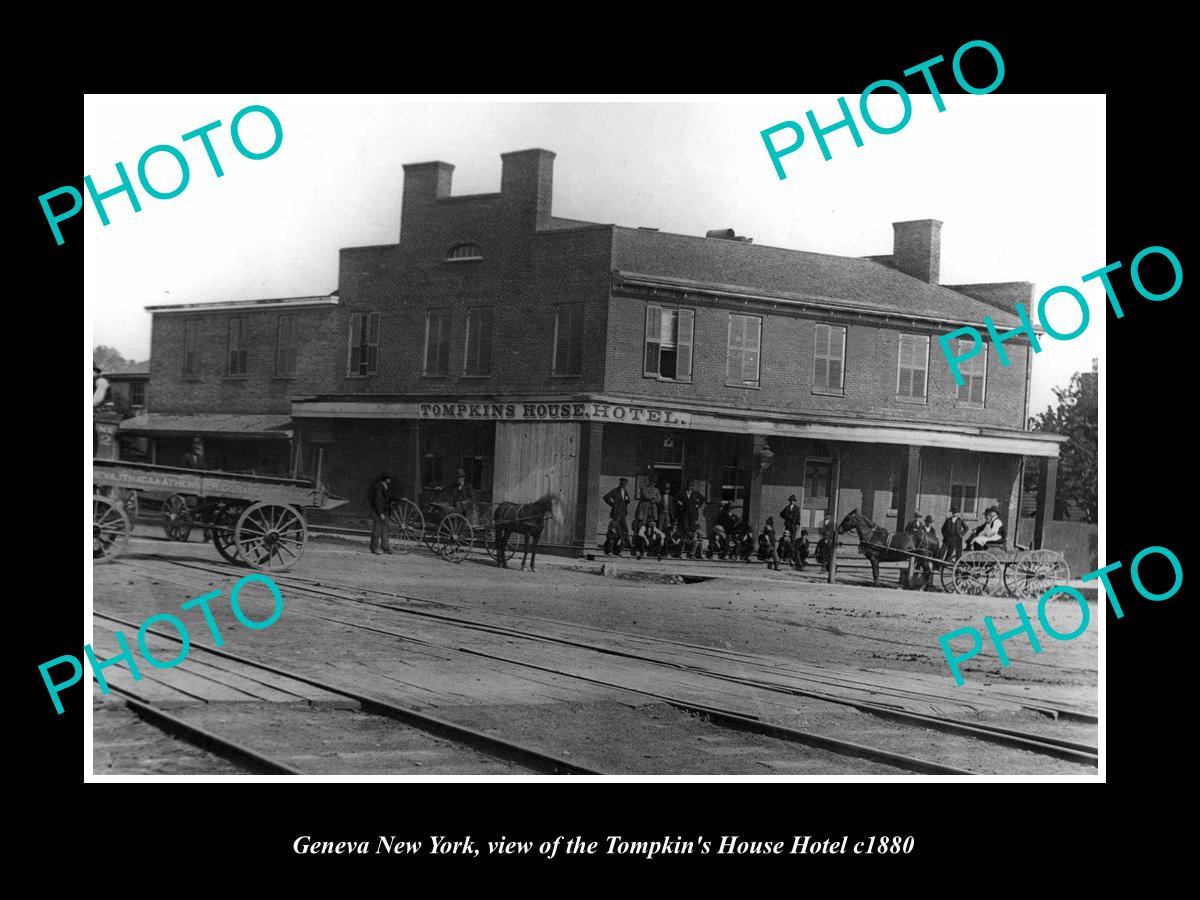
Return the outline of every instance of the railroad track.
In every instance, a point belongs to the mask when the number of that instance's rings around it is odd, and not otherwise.
[[[682,665],[676,662],[583,641],[425,610],[408,609],[349,595],[292,574],[277,576],[279,585],[327,600],[384,609],[392,613],[421,617],[449,625],[518,639],[551,643],[691,672],[766,690],[851,707],[859,711],[908,726],[932,729],[970,739],[1061,759],[1093,768],[1099,763],[1096,747],[1049,736],[899,709],[881,704],[729,674],[703,667]],[[914,772],[941,774],[973,774],[962,769],[808,732],[776,725],[740,711],[709,706],[654,691],[648,691],[547,666],[441,642],[437,647],[653,698],[727,728],[759,733],[848,755],[873,760]],[[431,643],[406,633],[318,615],[324,620],[423,644]],[[345,587],[356,592],[380,594],[391,599],[444,606],[436,601],[359,587]],[[202,564],[162,559],[172,565],[224,575],[229,571]]]
[[[194,649],[250,668],[314,687],[356,702],[363,713],[393,720],[409,727],[540,774],[561,775],[598,775],[603,773],[539,750],[410,709],[326,682],[193,642]],[[306,774],[283,762],[261,753],[237,741],[176,717],[138,697],[134,691],[109,684],[110,690],[122,697],[133,712],[180,738],[257,771],[269,774],[301,775]],[[95,610],[93,617],[136,630],[140,625]],[[148,628],[147,633],[180,643],[178,636]]]

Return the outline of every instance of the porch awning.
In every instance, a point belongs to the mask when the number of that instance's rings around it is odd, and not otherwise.
[[[292,420],[288,415],[221,414],[178,414],[144,413],[121,423],[120,431],[125,434],[163,437],[200,435],[206,437],[229,438],[247,440],[290,440],[292,436]]]

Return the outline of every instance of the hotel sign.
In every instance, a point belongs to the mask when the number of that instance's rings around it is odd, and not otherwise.
[[[663,407],[589,402],[525,402],[509,403],[475,402],[419,403],[419,419],[457,420],[560,421],[588,421],[617,422],[660,425],[670,427],[689,427],[691,415]]]

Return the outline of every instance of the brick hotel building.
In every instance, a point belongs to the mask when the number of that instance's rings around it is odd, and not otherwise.
[[[551,208],[554,153],[538,149],[504,154],[499,193],[452,196],[450,163],[406,164],[399,243],[341,249],[338,289],[330,296],[154,307],[148,411],[122,424],[123,433],[149,438],[157,462],[175,464],[194,433],[206,436],[210,466],[320,477],[361,513],[368,480],[389,469],[409,497],[425,485],[448,483],[461,466],[482,499],[530,501],[551,489],[562,494],[568,515],[542,537],[551,544],[595,546],[608,520],[601,496],[626,475],[636,489],[649,481],[695,481],[713,505],[729,498],[759,526],[796,493],[808,524],[856,508],[893,531],[918,509],[939,522],[953,503],[972,521],[995,503],[1014,529],[1024,459],[1044,465],[1037,537],[1051,515],[1060,436],[1027,432],[1032,351],[1024,335],[1005,343],[1012,364],[1001,368],[990,353],[974,357],[965,385],[957,388],[937,346],[937,336],[990,315],[1000,330],[1018,325],[1013,303],[1031,301],[1031,283],[939,285],[940,221],[895,222],[891,255],[851,258],[756,245],[725,229],[700,237],[557,218]]]

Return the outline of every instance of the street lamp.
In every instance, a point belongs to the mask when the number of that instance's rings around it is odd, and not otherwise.
[[[754,456],[758,459],[761,471],[765,473],[769,467],[772,460],[775,454],[770,449],[768,444],[764,441],[763,445],[758,449],[754,451]]]

